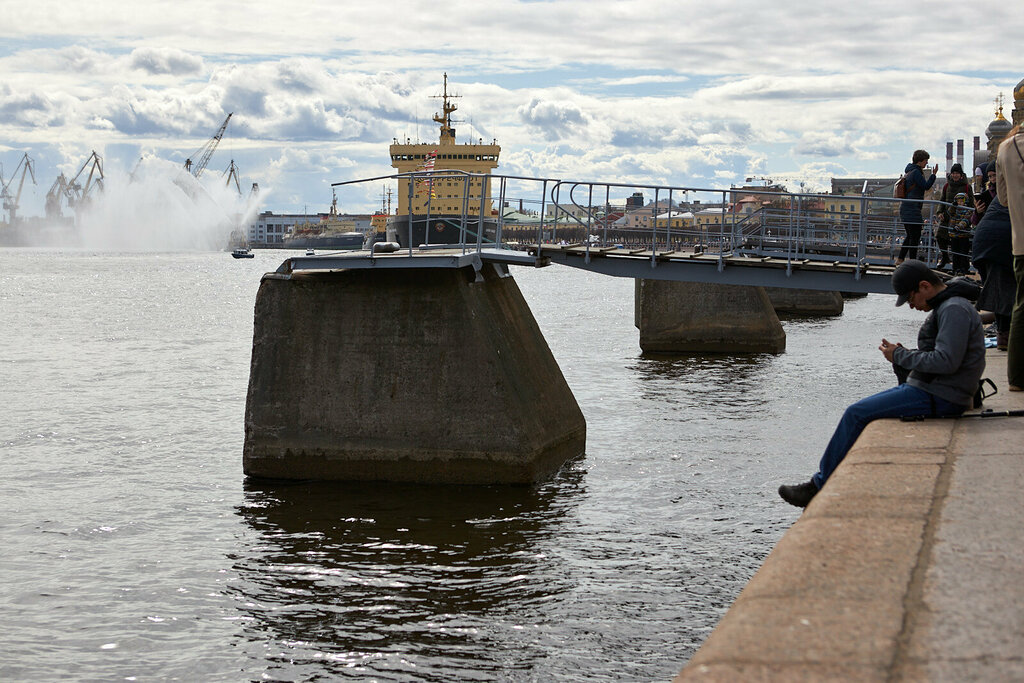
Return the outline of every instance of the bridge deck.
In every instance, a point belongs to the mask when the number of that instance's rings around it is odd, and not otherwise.
[[[633,278],[867,293],[892,293],[890,282],[893,265],[843,262],[824,257],[820,260],[807,258],[794,259],[734,254],[713,254],[688,251],[627,250],[613,247],[589,248],[585,245],[520,245],[518,249],[437,248],[404,249],[391,253],[363,251],[334,252],[317,255],[291,257],[277,271],[285,274],[298,271],[325,271],[358,268],[479,268],[483,262],[540,267],[557,264],[612,276]]]

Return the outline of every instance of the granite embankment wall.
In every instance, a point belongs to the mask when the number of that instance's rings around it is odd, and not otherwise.
[[[1024,680],[1024,417],[994,417],[914,422],[883,420],[871,423],[829,481],[771,553],[676,681],[995,681]],[[986,401],[985,410],[1024,410],[1024,393],[1009,393],[1005,377],[1005,353],[991,349],[985,375],[997,382],[999,393]]]

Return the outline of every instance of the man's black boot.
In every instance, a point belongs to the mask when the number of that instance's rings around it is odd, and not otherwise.
[[[806,507],[813,498],[818,493],[818,488],[812,480],[810,481],[796,485],[781,485],[779,488],[779,495],[789,504],[802,508]]]

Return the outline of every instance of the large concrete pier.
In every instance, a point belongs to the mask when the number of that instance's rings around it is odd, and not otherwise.
[[[870,424],[842,464],[780,542],[676,681],[1024,681],[1024,417],[991,417],[904,422],[884,419]],[[999,411],[1024,409],[1024,394],[1008,392],[1004,352],[989,349],[986,374],[999,385],[999,394],[987,400],[984,408]]]
[[[458,483],[530,483],[550,475],[568,459],[583,454],[586,430],[584,417],[512,276],[500,265],[486,264],[481,268],[362,269],[266,275],[257,294],[251,372],[246,408],[243,468],[247,475],[270,478],[333,480],[377,480]]]

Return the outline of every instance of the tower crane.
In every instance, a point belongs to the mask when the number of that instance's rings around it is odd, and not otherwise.
[[[13,226],[16,222],[21,193],[23,188],[26,174],[30,175],[34,185],[37,184],[34,174],[34,161],[25,153],[15,169],[9,181],[0,188],[0,196],[3,200],[3,208],[9,212],[9,223]],[[21,177],[17,187],[17,191],[12,194],[11,187],[18,175],[20,170]]]
[[[224,133],[234,112],[228,114],[226,118],[214,136],[205,144],[193,153],[190,157],[186,159],[184,166],[187,171],[192,174],[195,178],[199,178],[205,169],[212,155],[224,134]]]

